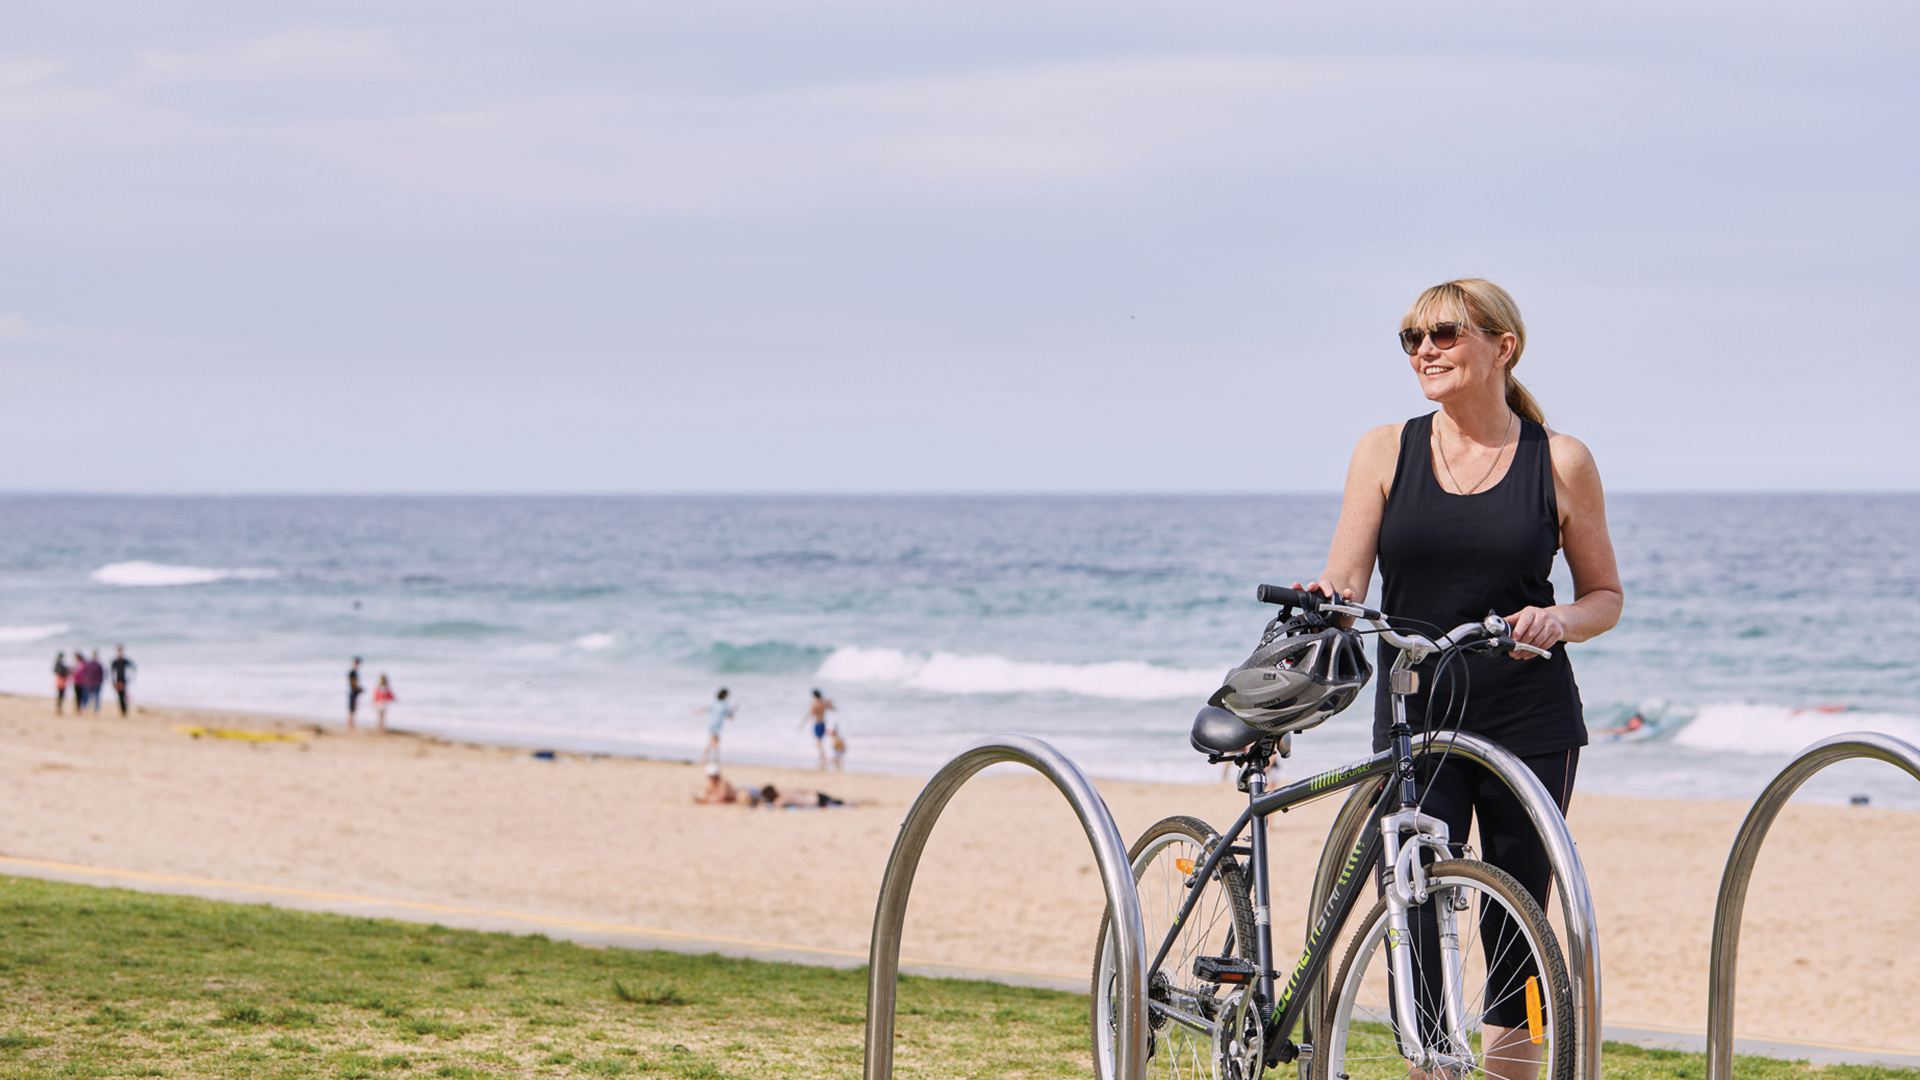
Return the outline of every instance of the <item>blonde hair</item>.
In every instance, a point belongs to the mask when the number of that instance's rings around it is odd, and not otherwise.
[[[1425,290],[1402,317],[1401,329],[1430,324],[1427,320],[1435,316],[1465,323],[1496,334],[1512,333],[1517,341],[1504,374],[1506,404],[1518,415],[1537,424],[1545,424],[1544,414],[1536,400],[1512,373],[1526,346],[1526,330],[1517,304],[1503,288],[1485,279],[1471,278],[1446,282]]]

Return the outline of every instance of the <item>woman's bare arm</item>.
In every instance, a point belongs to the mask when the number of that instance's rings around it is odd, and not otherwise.
[[[1365,601],[1377,554],[1378,533],[1398,457],[1401,423],[1378,427],[1365,434],[1356,447],[1349,468],[1341,510],[1325,569],[1317,580],[1297,587],[1317,590],[1326,595]]]
[[[1554,433],[1550,443],[1563,551],[1574,582],[1575,602],[1546,608],[1526,608],[1511,616],[1514,639],[1546,649],[1562,641],[1584,642],[1614,627],[1621,614],[1624,596],[1606,520],[1604,493],[1598,469],[1588,448],[1572,436]]]

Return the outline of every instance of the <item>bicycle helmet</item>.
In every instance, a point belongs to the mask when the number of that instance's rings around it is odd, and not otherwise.
[[[1290,619],[1275,618],[1267,627],[1259,646],[1247,660],[1227,674],[1222,687],[1208,700],[1211,705],[1229,710],[1248,725],[1266,734],[1281,734],[1309,729],[1350,705],[1373,674],[1360,633],[1329,625],[1317,615],[1302,613]]]

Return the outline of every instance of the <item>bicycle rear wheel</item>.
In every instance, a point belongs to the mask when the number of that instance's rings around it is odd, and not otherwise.
[[[1213,1034],[1192,1020],[1216,1023],[1234,988],[1199,980],[1192,971],[1196,959],[1206,956],[1254,960],[1252,911],[1244,876],[1234,857],[1224,858],[1209,879],[1196,885],[1203,891],[1158,970],[1149,972],[1149,1078],[1216,1078],[1217,1060]],[[1133,845],[1129,854],[1140,899],[1148,961],[1175,928],[1173,922],[1188,894],[1187,881],[1220,837],[1203,820],[1177,815],[1154,824]],[[1092,976],[1093,1069],[1098,1080],[1111,1080],[1115,1075],[1118,976],[1115,940],[1103,915]]]
[[[1575,1055],[1570,984],[1559,944],[1538,905],[1512,877],[1490,865],[1472,860],[1444,860],[1426,869],[1432,897],[1421,911],[1440,920],[1439,924],[1410,910],[1407,930],[1413,958],[1412,1003],[1420,1031],[1403,1033],[1396,1022],[1390,953],[1391,931],[1385,899],[1374,906],[1351,945],[1336,981],[1326,1032],[1317,1033],[1313,1070],[1315,1080],[1403,1080],[1419,1072],[1416,1056],[1421,1045],[1451,1050],[1447,982],[1457,987],[1459,1027],[1468,1042],[1454,1068],[1431,1067],[1430,1073],[1470,1080],[1521,1062],[1539,1055],[1539,1080],[1571,1080]],[[1520,1032],[1500,1047],[1484,1046],[1483,1028],[1496,1023]],[[1458,952],[1449,950],[1444,923],[1450,913]],[[1457,963],[1457,982],[1442,974],[1448,963]]]

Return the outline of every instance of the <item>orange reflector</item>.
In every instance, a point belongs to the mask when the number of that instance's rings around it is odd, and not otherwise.
[[[1185,874],[1191,874],[1195,868],[1195,863],[1193,860],[1184,858],[1176,858],[1175,863],[1178,870]]]
[[[1544,1039],[1544,1027],[1542,1013],[1542,1005],[1537,977],[1529,976],[1525,986],[1525,1001],[1530,1033],[1530,1041],[1534,1044],[1541,1044]]]

